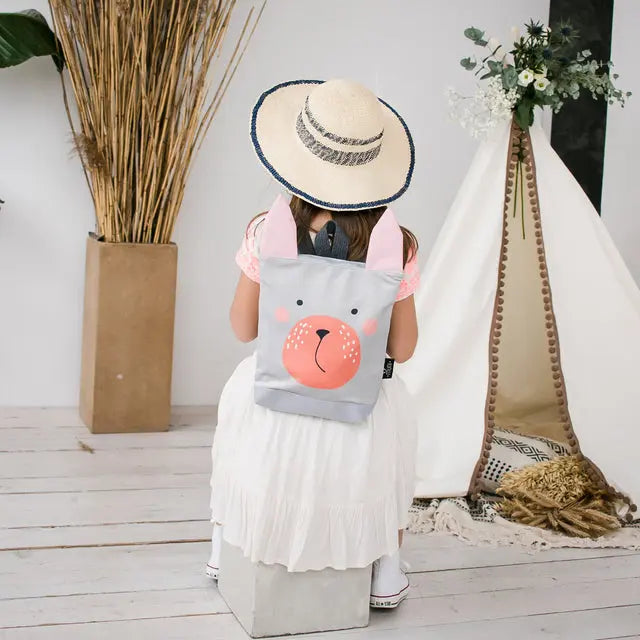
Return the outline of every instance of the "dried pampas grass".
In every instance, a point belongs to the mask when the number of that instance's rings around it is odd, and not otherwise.
[[[193,159],[217,111],[264,8],[255,16],[252,8],[213,86],[211,80],[215,64],[220,58],[236,0],[49,0],[55,30],[62,46],[77,107],[77,116],[73,117],[63,79],[64,98],[76,148],[80,156],[95,207],[97,232],[108,242],[170,243]]]
[[[503,516],[524,524],[559,531],[570,536],[595,538],[620,527],[621,523],[617,515],[615,498],[595,485],[585,470],[583,463],[574,456],[562,456],[549,461],[541,462],[508,473],[503,476],[497,493],[506,498],[496,506]]]

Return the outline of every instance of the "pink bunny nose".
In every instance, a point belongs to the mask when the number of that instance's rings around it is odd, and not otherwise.
[[[354,328],[337,318],[328,316],[308,316],[299,321],[292,329],[283,346],[283,364],[291,376],[304,386],[323,389],[333,389],[341,387],[354,377],[359,368],[361,359],[359,337]]]

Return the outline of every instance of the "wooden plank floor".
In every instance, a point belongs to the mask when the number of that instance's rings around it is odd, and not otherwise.
[[[208,487],[213,411],[205,409],[180,410],[169,433],[94,436],[82,427],[74,411],[58,409],[0,409],[0,640],[129,640],[246,640],[246,636],[203,571],[209,550]],[[436,640],[554,638],[584,640],[640,637],[640,555],[621,550],[553,550],[533,555],[516,548],[471,548],[450,537],[408,536],[404,554],[411,566],[412,597],[395,612],[374,612],[368,629],[306,636],[312,638],[355,640]]]

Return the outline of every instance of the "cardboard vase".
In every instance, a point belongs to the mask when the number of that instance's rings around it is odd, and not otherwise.
[[[169,428],[177,263],[177,246],[173,244],[104,243],[90,233],[87,243],[80,397],[80,416],[92,433],[164,431]]]

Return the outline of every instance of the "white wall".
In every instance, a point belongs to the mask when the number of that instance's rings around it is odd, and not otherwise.
[[[640,286],[640,179],[638,175],[638,152],[640,148],[640,75],[635,48],[637,44],[637,29],[640,24],[640,6],[636,0],[615,0],[611,58],[615,64],[615,72],[620,74],[619,84],[620,88],[634,93],[623,110],[615,105],[608,108],[602,202],[602,217],[636,281]]]
[[[466,26],[478,26],[506,41],[511,25],[548,16],[548,0],[510,0],[506,19],[504,0],[392,0],[271,0],[194,169],[175,238],[180,250],[173,398],[175,404],[215,404],[223,384],[246,349],[234,342],[226,319],[237,274],[233,258],[248,219],[268,206],[278,190],[253,155],[248,136],[248,118],[252,104],[263,90],[281,81],[296,78],[352,77],[366,83],[399,110],[413,131],[418,158],[412,187],[394,208],[402,223],[414,230],[421,240],[423,262],[469,163],[476,143],[448,119],[444,87],[470,88],[472,77],[458,66],[458,59],[475,51],[461,33]],[[72,158],[57,76],[49,60],[35,60],[15,69],[0,71],[0,198],[7,200],[0,215],[0,405],[76,405],[78,387],[85,236],[92,227],[91,204],[77,159]],[[3,0],[3,12],[33,7],[46,12],[46,0]],[[248,0],[240,0],[239,12],[248,6]]]

